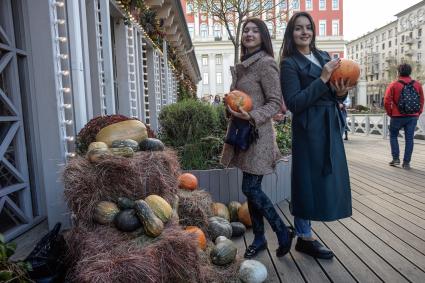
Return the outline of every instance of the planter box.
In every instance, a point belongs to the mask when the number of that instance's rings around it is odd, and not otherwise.
[[[199,187],[209,192],[215,202],[221,202],[227,204],[228,202],[236,200],[243,203],[246,199],[241,189],[242,183],[242,171],[236,168],[230,168],[226,169],[198,170],[187,170],[198,178],[199,183]],[[262,189],[274,204],[290,198],[291,172],[291,166],[292,158],[290,155],[289,157],[279,160],[275,173],[268,175],[264,175],[262,183]]]

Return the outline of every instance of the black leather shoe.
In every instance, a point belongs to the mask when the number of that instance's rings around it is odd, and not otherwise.
[[[289,236],[289,242],[285,245],[280,245],[276,251],[276,256],[278,257],[282,257],[287,254],[290,250],[292,245],[292,241],[295,236],[295,232],[294,228],[290,227],[287,227]]]
[[[390,166],[395,166],[400,165],[400,159],[396,158],[397,159],[392,158],[394,159],[390,162],[389,163]]]
[[[301,239],[303,238],[298,238],[297,241],[295,248],[298,251],[309,255],[315,258],[325,259],[329,259],[333,258],[334,254],[332,251],[324,246],[316,240],[314,241],[308,241]]]
[[[247,248],[245,252],[244,257],[249,259],[257,255],[257,253],[263,250],[267,249],[267,242],[264,242],[263,244],[257,247],[258,246],[251,245]]]

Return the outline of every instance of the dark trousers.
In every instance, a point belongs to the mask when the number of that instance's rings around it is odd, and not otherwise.
[[[412,155],[414,143],[414,132],[417,124],[418,118],[411,116],[406,116],[404,117],[392,117],[390,123],[390,139],[391,151],[393,159],[398,159],[400,154],[399,149],[398,139],[399,131],[404,128],[405,140],[404,163],[409,163]]]
[[[265,193],[262,191],[261,186],[263,175],[255,175],[244,172],[243,171],[242,190],[247,198],[249,211],[252,222],[253,234],[264,234],[264,226],[263,217],[265,217],[275,232],[286,231],[287,229],[283,221],[278,214],[274,207],[272,203]]]

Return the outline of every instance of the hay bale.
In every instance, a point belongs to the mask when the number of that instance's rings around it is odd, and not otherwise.
[[[102,226],[89,227],[81,225],[72,229],[65,237],[68,245],[72,247],[68,261],[72,265],[66,279],[72,282],[200,282],[200,263],[195,236],[184,231],[178,225],[168,225],[160,236],[147,243],[140,244],[137,238],[131,239],[134,234],[128,233],[121,233],[110,227]]]
[[[178,215],[180,219],[180,224],[183,226],[196,226],[200,228],[204,231],[205,235],[208,235],[207,230],[208,224],[208,220],[213,214],[211,204],[212,206],[212,199],[210,193],[203,190],[186,191],[179,189],[177,193],[179,200],[178,211]]]
[[[91,163],[85,158],[77,156],[68,163],[63,174],[63,179],[65,187],[64,194],[69,207],[76,217],[77,221],[92,222],[92,216],[96,203],[100,201],[111,201],[116,202],[119,197],[127,197],[133,199],[140,199],[144,198],[150,194],[158,194],[170,203],[174,201],[177,190],[177,180],[180,171],[180,167],[175,152],[171,150],[166,151],[146,152],[138,152],[131,158],[127,158],[116,156],[106,156],[96,163]]]

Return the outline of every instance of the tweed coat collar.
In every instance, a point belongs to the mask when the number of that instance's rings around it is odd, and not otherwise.
[[[236,64],[235,66],[231,66],[230,69],[232,76],[232,83],[230,89],[230,90],[234,90],[236,86],[236,82],[238,77],[238,73],[240,76],[242,72],[243,74],[243,70],[246,69],[253,64],[262,58],[266,56],[270,56],[264,51],[261,51],[253,55],[244,61]]]

